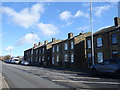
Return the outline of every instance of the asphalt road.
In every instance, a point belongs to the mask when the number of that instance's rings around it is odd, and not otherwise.
[[[3,63],[2,67],[3,75],[5,78],[8,84],[11,88],[74,88],[78,88],[78,90],[85,89],[94,89],[96,90],[96,88],[109,88],[120,89],[120,80],[110,76],[100,76],[94,77],[89,74],[90,73],[76,72],[64,70],[58,70],[46,68],[39,67],[27,66],[17,65],[13,64],[9,64]]]
[[[4,76],[10,88],[63,88],[65,87],[56,84],[52,82],[39,77],[28,73],[17,69],[13,67],[9,66],[5,64],[3,65],[2,66],[3,76]]]

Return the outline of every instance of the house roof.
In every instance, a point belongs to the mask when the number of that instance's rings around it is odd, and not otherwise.
[[[115,30],[119,28],[120,28],[120,26],[113,26],[106,28],[98,31],[93,34],[95,35],[105,33]]]

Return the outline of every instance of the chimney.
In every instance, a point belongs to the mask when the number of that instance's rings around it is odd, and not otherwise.
[[[42,44],[42,42],[40,42],[39,41],[38,46],[41,46]]]
[[[36,45],[38,44],[34,43],[34,48],[38,46]]]
[[[79,35],[83,35],[84,34],[82,30],[82,34],[81,32]]]
[[[73,33],[68,33],[68,39],[72,38],[73,37]]]
[[[44,44],[47,44],[49,42],[46,40],[45,39]]]
[[[120,18],[116,17],[114,19],[115,26],[119,26],[120,24]]]
[[[55,42],[55,38],[52,38],[52,42]]]

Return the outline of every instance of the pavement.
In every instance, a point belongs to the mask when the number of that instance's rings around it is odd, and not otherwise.
[[[93,88],[110,88],[108,89],[113,88],[118,89],[120,87],[120,83],[119,80],[113,77],[106,76],[102,76],[94,77],[89,74],[91,73],[85,72],[76,72],[68,70],[60,70],[48,68],[39,67],[27,66],[18,65],[12,64],[8,64],[4,63],[3,68],[3,74],[7,80],[9,85],[12,87],[17,87],[24,86],[28,87],[30,85],[23,85],[19,82],[24,82],[32,84],[36,87],[45,87],[49,86],[48,83],[53,83],[55,84],[51,87],[57,88],[58,85],[58,87],[71,88],[77,88],[81,90],[82,89],[91,89],[93,90]],[[38,82],[39,84],[40,85],[36,86],[37,84]],[[31,76],[32,78],[32,79],[30,78]],[[34,83],[35,83],[36,83],[35,86]],[[17,84],[19,85],[14,85]],[[15,81],[14,79],[15,77]],[[35,82],[37,81],[37,83]],[[10,76],[7,76],[8,75]],[[40,86],[41,85],[43,86]]]

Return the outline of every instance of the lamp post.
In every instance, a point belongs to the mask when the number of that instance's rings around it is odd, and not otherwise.
[[[93,33],[93,26],[92,13],[92,0],[90,0],[90,28],[92,33],[91,38],[92,51],[92,65],[94,65],[94,46]]]

